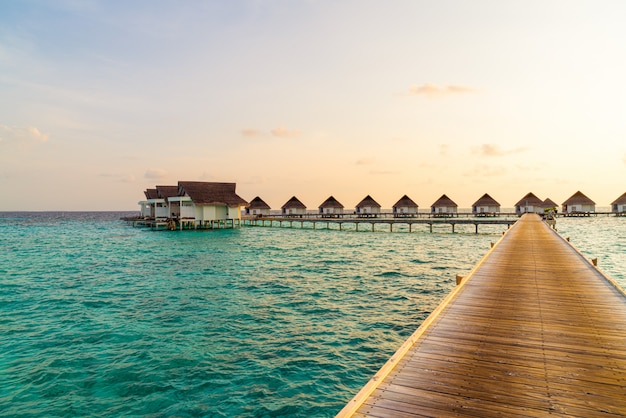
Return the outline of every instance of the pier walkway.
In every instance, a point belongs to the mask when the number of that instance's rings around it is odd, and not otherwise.
[[[305,217],[300,218],[288,217],[247,217],[242,219],[242,224],[252,226],[276,226],[280,227],[287,226],[291,228],[295,226],[301,228],[305,228],[307,224],[310,228],[315,229],[320,225],[330,230],[330,225],[336,225],[339,230],[343,229],[344,225],[354,225],[356,231],[359,231],[360,225],[366,225],[370,231],[374,231],[377,224],[383,224],[388,226],[391,233],[394,229],[394,225],[408,225],[408,232],[412,232],[413,225],[428,225],[432,234],[434,225],[450,225],[454,234],[456,225],[473,225],[477,234],[479,225],[506,225],[508,228],[516,222],[518,218],[469,218],[447,217],[429,218],[425,219],[404,217],[394,218],[380,218],[376,217],[364,218],[358,218],[347,216],[335,218]]]
[[[523,416],[611,417],[626,416],[626,295],[617,285],[603,274],[537,216],[530,214],[522,217],[485,256],[381,369],[345,407],[336,417],[500,417]]]

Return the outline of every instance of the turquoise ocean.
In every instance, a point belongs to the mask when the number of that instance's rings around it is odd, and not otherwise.
[[[412,232],[399,227],[391,233],[382,225],[374,231],[254,227],[205,231],[157,232],[130,226],[120,220],[124,212],[42,212],[34,213],[0,213],[0,415],[20,417],[124,416],[159,417],[329,417],[335,415],[454,287],[456,275],[466,275],[507,226],[481,226],[477,235],[472,227],[436,226],[431,234],[426,226],[414,226]],[[586,218],[558,218],[556,229],[587,257],[597,258],[600,269],[626,288],[626,218],[599,216]]]

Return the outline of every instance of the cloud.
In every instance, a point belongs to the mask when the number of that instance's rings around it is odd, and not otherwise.
[[[0,146],[13,146],[24,151],[30,150],[34,146],[47,142],[50,137],[46,134],[42,133],[37,127],[26,127],[14,126],[0,125]]]
[[[483,164],[484,165],[479,165],[475,166],[473,170],[464,173],[464,175],[474,177],[497,177],[502,175],[506,173],[507,169],[501,166],[491,166]]]
[[[291,130],[281,125],[277,128],[272,129],[270,132],[272,136],[283,138],[294,138],[298,136],[300,134],[298,130]]]
[[[357,160],[355,164],[358,165],[371,165],[375,163],[375,159],[373,158],[364,158]]]
[[[450,148],[448,144],[440,144],[439,147],[439,154],[442,156],[447,156],[448,154],[449,148]]]
[[[260,130],[256,129],[245,128],[241,130],[241,132],[242,136],[247,137],[256,137],[263,136],[264,134],[264,132]]]
[[[136,179],[134,175],[129,175],[121,179],[121,182],[128,183],[133,183],[137,180]]]
[[[477,91],[476,89],[466,86],[460,85],[444,85],[440,86],[430,83],[419,85],[412,85],[409,89],[409,95],[414,96],[425,96],[429,98],[434,98],[460,94],[473,93]]]
[[[377,175],[375,176],[382,175],[389,175],[400,174],[399,172],[395,171],[376,170],[373,170],[368,173],[371,175]]]
[[[520,147],[510,150],[501,150],[498,144],[483,144],[482,145],[473,149],[473,153],[488,157],[493,157],[510,155],[525,152],[529,147]]]
[[[152,169],[147,169],[144,175],[145,178],[150,179],[157,179],[157,180],[166,178],[168,174],[169,173],[165,170],[156,168],[157,169],[152,168]]]

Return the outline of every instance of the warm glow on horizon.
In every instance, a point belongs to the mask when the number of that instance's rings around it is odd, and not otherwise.
[[[145,189],[186,180],[237,182],[237,193],[248,202],[258,195],[277,210],[294,194],[311,210],[332,195],[349,209],[369,194],[386,209],[406,194],[425,210],[444,193],[465,209],[487,192],[506,209],[530,192],[560,204],[579,190],[604,208],[626,191],[626,76],[626,56],[623,52],[625,1],[435,2],[401,0],[397,2],[246,0],[183,3],[139,0],[130,3],[62,0],[57,2],[4,2],[0,12],[0,210],[137,210]]]

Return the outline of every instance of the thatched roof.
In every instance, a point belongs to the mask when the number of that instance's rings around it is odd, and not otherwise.
[[[248,204],[245,200],[238,196],[235,192],[236,184],[232,183],[204,182],[190,181],[178,181],[179,196],[188,195],[194,203],[198,205],[213,205],[236,206],[244,206]]]
[[[543,201],[543,207],[546,208],[555,208],[559,206],[558,204],[549,198],[548,198]]]
[[[156,188],[159,198],[166,199],[166,200],[172,197],[178,196],[179,189],[178,186],[166,185],[157,185]]]
[[[341,203],[336,200],[333,196],[331,196],[323,202],[319,207],[320,209],[329,208],[339,208],[343,209],[344,207]]]
[[[486,192],[482,197],[477,200],[472,206],[495,206],[500,207],[500,204],[488,194]]]
[[[306,206],[299,200],[294,196],[286,202],[281,208],[282,209],[306,209]]]
[[[270,206],[259,197],[258,196],[253,199],[249,202],[248,208],[253,209],[271,209]]]
[[[393,206],[393,208],[402,207],[413,207],[417,208],[418,206],[415,202],[406,195],[403,195]]]
[[[432,207],[458,207],[458,205],[448,197],[444,194],[436,201],[430,206]]]
[[[524,206],[543,207],[543,201],[531,192],[530,192],[526,195],[515,204],[515,206]]]
[[[589,198],[579,191],[577,191],[577,192],[564,202],[563,201],[563,205],[595,205],[595,202],[594,202]]]
[[[158,199],[157,189],[148,189],[144,191],[144,196],[145,194],[146,199]]]
[[[357,208],[362,207],[375,207],[379,208],[382,206],[376,202],[370,195],[367,195],[363,200],[356,205]]]
[[[621,205],[626,204],[626,192],[623,194],[613,202],[612,201],[611,205]]]

